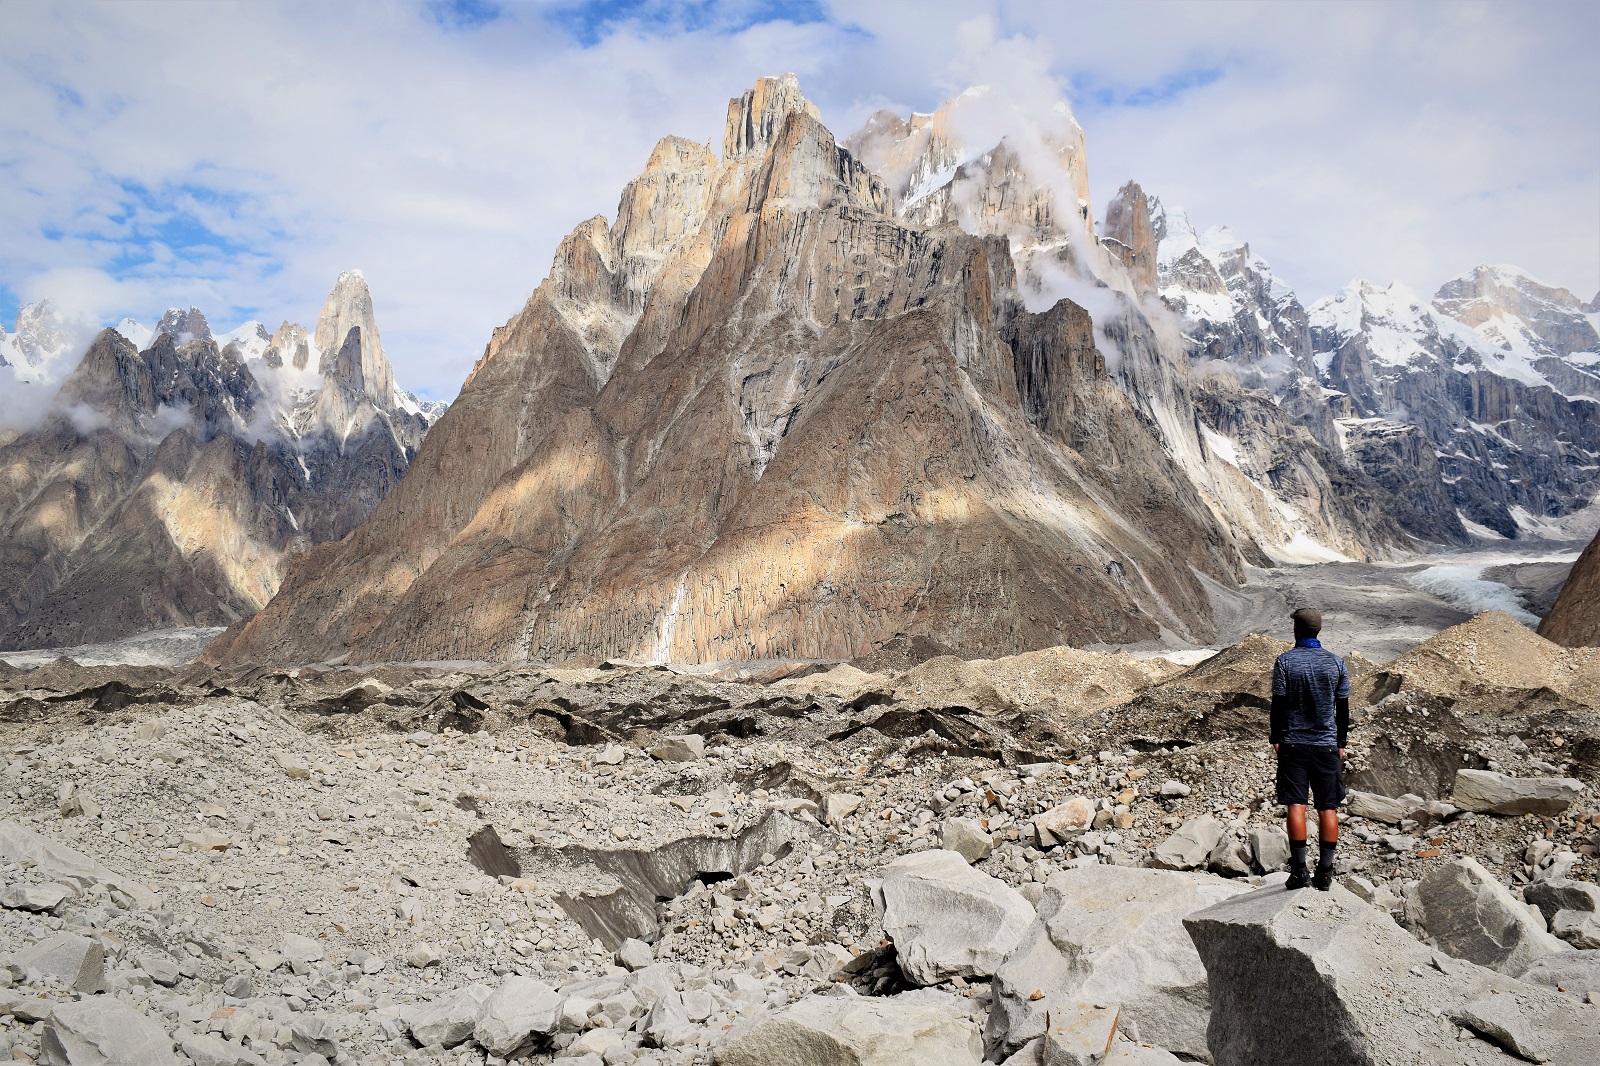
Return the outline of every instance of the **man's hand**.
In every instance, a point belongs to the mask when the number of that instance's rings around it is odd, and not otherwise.
[[[1272,746],[1274,753],[1278,753],[1279,749],[1279,744],[1273,742]]]
[[[1344,747],[1340,747],[1338,750],[1339,757],[1342,762],[1345,758],[1345,753],[1346,749]]]

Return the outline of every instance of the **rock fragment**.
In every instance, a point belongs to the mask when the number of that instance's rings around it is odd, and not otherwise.
[[[829,826],[837,826],[859,808],[863,801],[862,796],[846,793],[830,793],[823,797],[821,807],[823,823]]]
[[[1152,852],[1152,863],[1159,868],[1182,871],[1196,869],[1205,865],[1208,858],[1223,836],[1225,829],[1221,822],[1206,813],[1189,820]]]
[[[1548,1060],[1535,1033],[1522,1013],[1514,995],[1508,992],[1497,992],[1466,1004],[1452,1015],[1452,1020],[1489,1041],[1530,1062],[1542,1063]]]
[[[41,1033],[41,1062],[50,1066],[178,1066],[171,1040],[163,1027],[131,1007],[109,997],[102,996],[57,1005]]]
[[[1555,914],[1561,910],[1600,913],[1600,887],[1591,883],[1558,878],[1530,883],[1523,891],[1524,900],[1539,908],[1547,923],[1553,921]]]
[[[1091,828],[1096,812],[1095,804],[1086,797],[1075,796],[1035,816],[1033,822],[1035,841],[1041,847],[1050,847],[1069,841],[1075,836]]]
[[[923,990],[882,998],[808,996],[781,1011],[735,1029],[715,1051],[716,1066],[966,1066],[979,1066],[983,1059],[981,1038],[962,1000],[944,993]]]
[[[960,855],[971,865],[989,857],[993,850],[993,838],[976,820],[961,818],[949,818],[943,823],[940,833],[940,840],[943,847]]]
[[[1434,869],[1417,885],[1408,904],[1427,939],[1451,955],[1511,975],[1518,975],[1541,956],[1564,950],[1564,946],[1548,934],[1539,921],[1493,875],[1474,859],[1462,858]]]
[[[1553,815],[1563,813],[1584,791],[1583,782],[1573,778],[1543,777],[1519,778],[1488,770],[1464,769],[1458,771],[1451,800],[1457,808],[1473,812],[1513,816],[1527,814]]]
[[[60,932],[12,955],[12,963],[21,969],[28,980],[34,982],[46,977],[55,978],[64,987],[86,995],[105,991],[104,950],[98,941],[69,932]]]
[[[1246,891],[1241,885],[1204,874],[1096,865],[1056,873],[1046,883],[1036,918],[995,975],[993,1004],[984,1037],[994,1059],[1009,1054],[1044,1035],[1048,1013],[1056,1004],[1120,1003],[1123,1020],[1137,1025],[1141,1039],[1189,1056],[1205,1056],[1206,976],[1201,959],[1183,931],[1183,917]]]
[[[73,893],[63,885],[52,883],[44,884],[13,884],[0,893],[0,906],[15,910],[24,910],[38,912],[52,912]]]
[[[932,985],[957,976],[965,978],[991,976],[1034,918],[1034,910],[1020,894],[1003,882],[970,867],[962,856],[949,850],[931,850],[900,857],[886,866],[881,882],[871,891],[884,931],[895,944],[899,965],[907,978],[918,985]]]
[[[423,1046],[435,1044],[448,1048],[462,1043],[473,1035],[482,1005],[493,995],[493,990],[480,983],[466,986],[430,1001],[410,1007],[405,1016],[406,1025],[415,1040]]]
[[[505,977],[499,987],[482,1002],[474,1022],[472,1034],[477,1043],[492,1054],[506,1057],[531,1043],[535,1037],[554,1033],[560,1021],[562,998],[560,994],[543,982],[524,976],[512,974]]]
[[[697,734],[685,734],[664,736],[661,741],[649,750],[650,755],[658,761],[673,762],[694,762],[704,757],[704,738]]]

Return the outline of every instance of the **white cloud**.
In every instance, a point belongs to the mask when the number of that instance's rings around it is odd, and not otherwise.
[[[51,292],[113,322],[127,313],[151,322],[167,304],[198,305],[224,330],[244,318],[311,320],[340,269],[364,268],[400,382],[449,398],[497,325],[516,310],[546,271],[559,238],[584,217],[613,214],[620,189],[668,132],[719,142],[726,101],[762,74],[793,70],[841,137],[879,106],[924,110],[975,82],[989,82],[1031,107],[1064,92],[1085,129],[1096,205],[1129,177],[1188,209],[1198,226],[1227,222],[1310,301],[1356,275],[1404,279],[1423,291],[1483,260],[1514,262],[1587,298],[1600,284],[1600,133],[1590,115],[1600,82],[1589,52],[1600,18],[1583,5],[1354,5],[834,4],[831,22],[750,24],[745,4],[700,29],[673,28],[673,5],[646,5],[648,23],[618,23],[587,49],[548,22],[544,5],[506,5],[506,17],[476,29],[446,29],[419,4],[22,4],[0,6],[0,139],[7,163],[0,170],[0,283],[20,297]],[[199,222],[219,239],[213,247],[186,247]]]

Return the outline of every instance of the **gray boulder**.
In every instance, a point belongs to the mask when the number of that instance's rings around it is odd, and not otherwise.
[[[980,1066],[983,1044],[964,1000],[931,990],[921,990],[891,997],[809,996],[778,1012],[739,1026],[716,1048],[714,1062],[720,1066]]]
[[[41,1035],[41,1062],[47,1066],[179,1066],[171,1039],[161,1025],[130,1007],[110,997],[100,996],[56,1005],[50,1019],[44,1023]]]
[[[1392,798],[1374,793],[1351,789],[1346,796],[1346,810],[1348,814],[1391,825],[1397,825],[1427,803],[1421,797],[1410,794],[1397,798]]]
[[[1183,930],[1182,918],[1247,890],[1244,886],[1204,874],[1098,865],[1069,869],[1048,879],[1035,920],[994,976],[992,1008],[984,1036],[992,1058],[999,1059],[1045,1034],[1049,1010],[1081,1001],[1122,1004],[1122,1022],[1136,1024],[1141,1039],[1182,1054],[1204,1056],[1207,1001],[1205,969]]]
[[[1391,1063],[1488,1063],[1505,1061],[1487,1046],[1459,1039],[1458,1019],[1494,993],[1513,993],[1529,1031],[1540,1033],[1540,1051],[1550,1062],[1575,1065],[1600,1061],[1600,1026],[1594,1013],[1571,999],[1434,952],[1401,929],[1388,916],[1337,885],[1330,892],[1289,892],[1276,885],[1232,898],[1184,920],[1208,972],[1211,1014],[1206,1037],[1215,1066],[1259,1066],[1292,1062],[1300,1066],[1380,1066]]]
[[[26,981],[35,982],[48,977],[57,979],[64,988],[85,994],[105,991],[104,951],[99,941],[63,931],[16,952],[11,962],[23,971]]]
[[[562,996],[547,984],[527,977],[513,974],[505,977],[500,986],[481,1003],[472,1030],[472,1035],[478,1044],[493,1054],[504,1057],[531,1043],[535,1037],[552,1034],[560,1023]]]
[[[991,836],[976,820],[961,818],[949,818],[942,824],[940,836],[942,846],[960,855],[970,864],[985,860],[993,851],[993,841]]]
[[[1550,777],[1518,778],[1487,770],[1464,769],[1457,772],[1451,801],[1457,807],[1468,811],[1512,816],[1527,814],[1552,815],[1564,812],[1584,791],[1584,784],[1577,779]]]
[[[1042,1063],[1048,1066],[1099,1066],[1108,1056],[1118,1031],[1120,1009],[1117,1005],[1080,1003],[1058,1005],[1049,1011],[1047,1028],[1041,1047]]]
[[[68,888],[60,884],[52,882],[43,884],[15,884],[8,887],[0,895],[0,906],[15,910],[25,910],[37,912],[52,912],[73,894]]]
[[[1528,884],[1523,891],[1524,900],[1539,908],[1547,923],[1553,920],[1556,913],[1563,910],[1600,913],[1600,887],[1587,882],[1556,878]]]
[[[1408,909],[1426,939],[1450,955],[1515,976],[1540,957],[1567,949],[1486,869],[1472,858],[1462,858],[1436,868],[1422,879],[1407,900]]]
[[[1546,956],[1538,960],[1520,975],[1519,980],[1563,992],[1581,999],[1588,998],[1591,1003],[1600,1003],[1600,951],[1570,951],[1562,954]]]
[[[667,735],[656,745],[650,749],[651,756],[657,760],[671,762],[694,762],[704,757],[704,738],[697,734]]]
[[[0,819],[0,861],[14,863],[25,868],[34,867],[37,873],[51,880],[77,886],[83,892],[97,884],[104,884],[128,897],[136,906],[148,910],[159,909],[160,898],[147,887],[122,875],[84,854],[48,838],[14,821]]]
[[[1212,851],[1223,837],[1225,830],[1221,822],[1209,815],[1200,815],[1187,821],[1170,837],[1155,849],[1152,855],[1152,866],[1171,870],[1193,870],[1205,865]]]
[[[1548,1060],[1542,1049],[1541,1043],[1520,1008],[1515,996],[1508,992],[1496,992],[1464,1005],[1451,1016],[1453,1021],[1484,1039],[1530,1062],[1542,1063]]]
[[[437,1044],[447,1048],[456,1046],[473,1036],[482,1005],[491,997],[494,991],[484,984],[472,984],[428,1002],[412,1006],[404,1016],[407,1027],[416,1041],[424,1046]]]
[[[1600,949],[1600,915],[1586,911],[1561,910],[1557,912],[1550,923],[1550,931],[1553,935],[1579,949]]]
[[[1034,910],[1020,894],[1001,881],[970,867],[962,856],[949,850],[930,850],[897,858],[886,867],[881,881],[872,887],[872,896],[885,933],[895,944],[899,965],[907,978],[918,985],[934,985],[952,977],[988,977],[994,972],[1034,919]]]
[[[1205,866],[1209,871],[1227,877],[1246,877],[1252,873],[1249,850],[1241,841],[1230,833],[1224,835],[1208,856]]]
[[[1290,847],[1287,832],[1280,826],[1252,828],[1248,834],[1253,868],[1260,873],[1271,873],[1286,867],[1290,857]]]

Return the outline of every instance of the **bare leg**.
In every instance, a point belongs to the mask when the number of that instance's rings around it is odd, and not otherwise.
[[[1323,843],[1337,843],[1339,836],[1339,822],[1336,810],[1325,810],[1319,812],[1319,841]],[[1300,814],[1302,834],[1304,831],[1305,807],[1300,807]],[[1291,808],[1291,825],[1293,818],[1293,808]]]
[[[1307,806],[1303,804],[1292,804],[1287,806],[1287,832],[1291,841],[1303,841],[1307,839]]]

